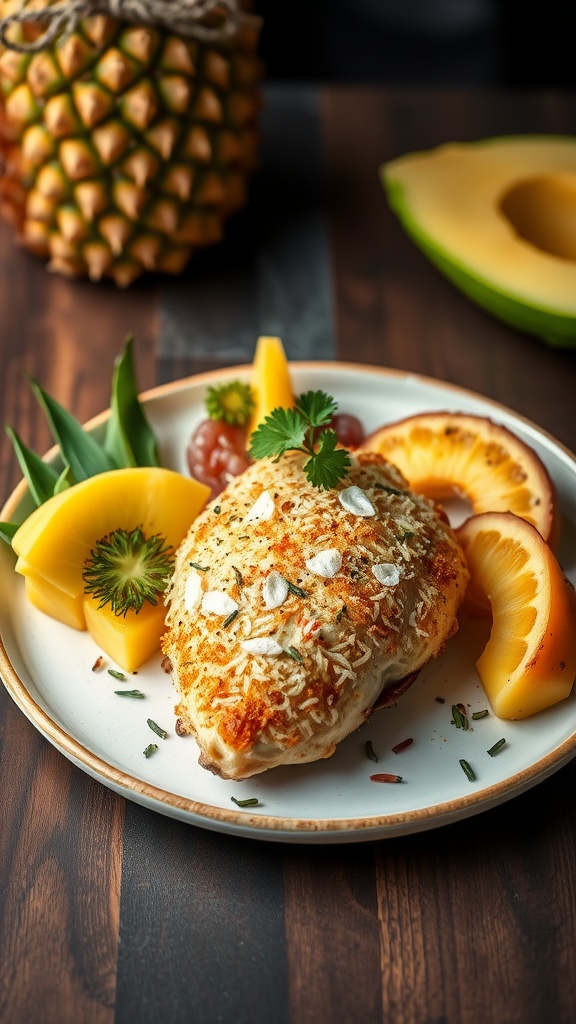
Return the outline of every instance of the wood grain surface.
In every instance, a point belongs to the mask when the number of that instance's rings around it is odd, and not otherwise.
[[[0,1021],[4,1024],[258,1024],[540,1024],[570,1024],[576,1018],[576,764],[572,762],[537,788],[496,809],[439,830],[379,842],[315,847],[263,843],[202,830],[155,814],[110,792],[63,758],[40,736],[0,687]],[[445,141],[519,132],[571,133],[576,122],[576,96],[557,93],[505,93],[279,87],[268,89],[262,166],[253,183],[251,205],[232,224],[224,244],[198,258],[178,280],[148,278],[127,291],[54,277],[38,261],[16,249],[7,227],[0,227],[0,414],[31,446],[46,449],[50,441],[23,374],[30,373],[83,420],[107,406],[112,362],[126,334],[135,334],[139,383],[144,388],[200,370],[248,359],[252,341],[262,330],[279,330],[291,358],[336,358],[415,371],[471,388],[518,410],[576,450],[576,353],[558,351],[498,323],[457,293],[406,238],[384,200],[376,169],[386,159]],[[7,497],[20,475],[7,438],[0,443],[0,497]]]

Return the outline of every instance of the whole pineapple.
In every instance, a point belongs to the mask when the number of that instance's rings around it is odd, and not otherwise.
[[[109,277],[125,288],[145,270],[179,274],[195,249],[220,240],[226,218],[245,203],[247,179],[256,162],[260,100],[261,65],[256,52],[260,20],[243,12],[232,36],[206,42],[150,24],[134,24],[100,13],[85,17],[70,34],[33,53],[0,47],[0,144],[3,165],[0,180],[0,214],[14,226],[22,245],[48,262],[48,269],[70,276]],[[29,45],[45,32],[45,23],[16,23],[5,31],[10,43]],[[0,19],[21,10],[21,0],[0,0]],[[34,0],[24,9],[49,7],[54,0]],[[218,7],[211,12],[218,24]]]

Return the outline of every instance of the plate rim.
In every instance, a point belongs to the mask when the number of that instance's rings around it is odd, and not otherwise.
[[[201,802],[161,788],[116,767],[88,748],[54,721],[36,701],[12,664],[3,637],[0,632],[0,677],[9,695],[35,728],[64,756],[99,782],[123,796],[168,816],[177,817],[202,827],[258,838],[294,841],[358,841],[421,831],[461,819],[513,798],[556,772],[576,755],[576,730],[545,755],[512,776],[459,797],[430,806],[366,817],[300,818],[249,812]],[[374,375],[389,379],[402,379],[477,401],[514,419],[544,439],[576,465],[576,456],[569,448],[532,420],[502,403],[463,386],[419,373],[360,362],[319,361],[290,361],[290,368],[297,372],[317,371]],[[155,386],[142,392],[140,397],[143,404],[222,378],[250,373],[252,365],[243,363],[201,372]],[[29,489],[23,478],[11,492],[0,511],[0,518],[10,517]],[[109,407],[85,422],[86,429],[93,431],[105,423],[111,413]],[[53,459],[59,450],[55,444],[43,455],[46,460]]]

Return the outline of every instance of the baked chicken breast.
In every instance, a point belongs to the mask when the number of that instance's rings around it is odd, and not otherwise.
[[[224,778],[240,780],[278,765],[310,762],[331,755],[340,741],[363,723],[381,693],[417,671],[440,651],[456,627],[456,614],[469,579],[464,558],[448,522],[429,500],[411,493],[400,472],[374,452],[355,455],[347,477],[333,490],[321,491],[310,486],[301,467],[306,457],[292,453],[275,462],[262,459],[237,478],[196,519],[177,553],[173,577],[167,595],[169,606],[163,650],[168,658],[179,699],[176,708],[179,734],[193,734],[200,748],[200,764]]]

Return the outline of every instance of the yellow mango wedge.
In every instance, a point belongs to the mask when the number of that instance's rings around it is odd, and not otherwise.
[[[128,672],[132,672],[147,660],[159,647],[161,637],[165,629],[165,620],[166,610],[161,597],[157,606],[146,602],[138,613],[129,610],[125,616],[114,614],[109,604],[99,609],[97,599],[86,597],[83,603],[83,610],[88,631],[97,645],[120,666]]]
[[[257,341],[253,362],[251,383],[255,400],[255,406],[248,427],[248,438],[264,419],[277,407],[292,408],[295,403],[286,355],[280,338],[271,336],[260,336]]]
[[[209,488],[176,472],[155,467],[115,470],[90,478],[51,498],[36,510],[17,531],[13,539],[13,547],[18,556],[16,570],[25,577],[26,596],[40,611],[78,630],[88,629],[96,644],[122,668],[132,672],[158,649],[164,628],[165,608],[160,598],[158,605],[146,603],[138,613],[130,611],[124,616],[115,616],[109,604],[99,608],[98,602],[85,594],[82,573],[87,559],[96,542],[118,529],[130,531],[140,526],[146,536],[161,535],[173,548],[177,547],[209,496]]]
[[[73,628],[80,630],[86,630],[86,620],[84,612],[84,595],[80,593],[77,597],[72,597],[50,583],[34,572],[33,568],[23,563],[21,571],[25,570],[25,591],[27,599],[37,608],[44,613]]]
[[[94,543],[120,527],[128,531],[140,526],[147,537],[159,533],[174,547],[178,545],[210,494],[207,487],[174,471],[155,467],[138,467],[110,471],[90,478],[51,498],[31,514],[14,536],[12,546],[18,557],[16,570],[27,576],[32,569],[36,579],[40,577],[74,599],[84,592],[83,569]]]

